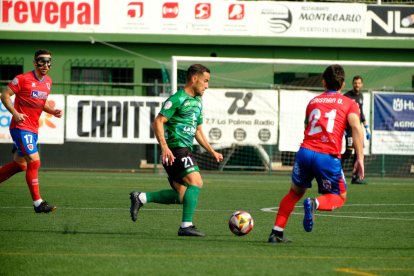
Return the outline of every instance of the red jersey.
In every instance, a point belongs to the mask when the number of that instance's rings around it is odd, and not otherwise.
[[[22,123],[18,124],[13,120],[11,120],[10,129],[17,128],[29,131],[34,133],[38,133],[39,123],[39,119],[51,89],[52,84],[52,80],[49,76],[45,76],[41,81],[37,78],[34,71],[32,71],[17,76],[7,85],[15,94],[14,108],[15,108],[17,112],[28,115]]]
[[[355,101],[337,92],[326,92],[313,98],[308,104],[306,111],[307,125],[304,132],[304,139],[302,145],[300,146],[321,153],[332,154],[340,156],[342,147],[342,138],[347,125],[347,117],[349,113],[354,113],[360,116],[359,107]]]

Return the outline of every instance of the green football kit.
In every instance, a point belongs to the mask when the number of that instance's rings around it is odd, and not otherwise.
[[[147,198],[148,202],[152,202],[164,204],[175,204],[180,203],[179,195],[172,184],[172,181],[188,186],[182,201],[183,207],[183,211],[182,222],[192,222],[193,215],[197,204],[200,188],[190,183],[184,183],[183,177],[193,172],[200,172],[197,163],[191,152],[193,148],[193,144],[197,128],[197,126],[203,123],[202,108],[201,98],[199,96],[193,97],[189,95],[183,90],[179,90],[165,101],[159,113],[168,119],[164,126],[164,136],[168,146],[176,158],[172,165],[163,164],[168,176],[169,181],[173,189],[147,193]]]
[[[202,106],[201,98],[199,96],[193,97],[189,96],[184,90],[179,90],[178,92],[168,98],[164,103],[160,112],[164,116],[169,120],[165,125],[165,136],[167,144],[170,149],[180,147],[185,147],[191,150],[193,149],[193,143],[197,127],[199,125],[203,123]]]

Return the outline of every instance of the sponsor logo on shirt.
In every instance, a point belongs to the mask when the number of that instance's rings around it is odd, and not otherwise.
[[[183,128],[183,132],[187,134],[195,134],[196,132],[196,128],[191,126],[186,126]]]
[[[17,86],[19,82],[17,78],[14,78],[12,81],[12,85]]]
[[[47,92],[37,91],[33,90],[31,93],[31,97],[33,98],[42,99],[47,99],[48,95],[48,93]]]
[[[165,101],[164,108],[165,109],[167,110],[172,107],[172,102],[171,101],[167,101],[166,103]]]

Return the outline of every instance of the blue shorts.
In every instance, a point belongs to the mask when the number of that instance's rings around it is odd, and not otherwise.
[[[18,156],[22,156],[34,154],[34,153],[38,152],[37,144],[38,138],[38,134],[28,131],[23,130],[16,128],[10,129],[10,131],[14,144],[13,149],[14,153],[17,149],[18,155]]]
[[[308,188],[312,188],[312,181],[315,177],[318,184],[318,192],[322,194],[337,194],[339,195],[346,192],[346,183],[342,168],[341,161],[340,159],[333,155],[320,153],[304,148],[300,148],[296,155],[292,173],[292,182],[299,187]]]

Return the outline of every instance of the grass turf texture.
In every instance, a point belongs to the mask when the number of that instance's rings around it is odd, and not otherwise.
[[[23,174],[17,175],[0,185],[0,275],[29,275],[34,273],[48,275],[138,275],[179,275],[187,273],[201,275],[414,275],[414,179],[369,179],[369,185],[348,185],[348,200],[343,208],[332,212],[318,212],[315,221],[314,230],[307,234],[302,227],[303,211],[302,200],[291,217],[285,235],[294,241],[290,244],[274,245],[266,242],[274,221],[276,208],[271,212],[266,212],[261,209],[276,207],[284,194],[288,191],[290,180],[289,176],[270,176],[222,174],[204,174],[204,187],[200,195],[194,222],[198,228],[207,234],[206,238],[178,237],[177,232],[181,219],[182,205],[170,205],[148,204],[142,208],[136,223],[131,222],[129,214],[129,194],[132,190],[143,191],[153,191],[170,188],[164,175],[132,173],[54,172],[40,172],[41,193],[45,199],[58,206],[56,212],[49,214],[35,214]],[[238,209],[243,209],[251,213],[255,222],[252,232],[242,237],[235,236],[228,230],[228,219],[232,212]],[[314,186],[306,195],[317,196],[317,190]]]

